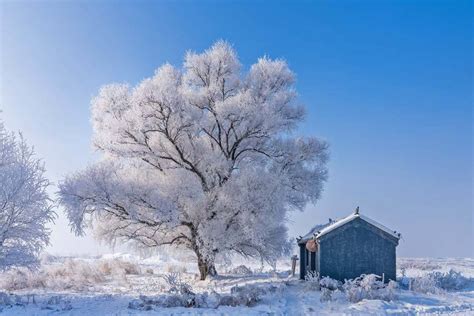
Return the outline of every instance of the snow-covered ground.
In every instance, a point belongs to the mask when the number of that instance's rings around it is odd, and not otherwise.
[[[97,258],[44,257],[41,271],[12,271],[0,274],[0,303],[1,315],[319,315],[338,314],[359,315],[374,314],[378,315],[391,314],[401,315],[420,314],[452,314],[463,315],[474,314],[474,259],[421,259],[401,258],[398,263],[399,288],[389,290],[384,288],[381,297],[379,292],[369,293],[370,298],[382,297],[386,299],[366,299],[356,302],[344,291],[317,290],[311,282],[301,281],[289,275],[289,262],[279,262],[276,273],[255,263],[237,267],[244,262],[234,262],[233,267],[223,264],[218,267],[220,275],[212,280],[197,281],[195,265],[191,258],[173,259],[167,256],[157,256],[144,259],[129,255],[110,255]],[[179,305],[183,303],[201,307],[162,307]],[[352,292],[359,295],[363,292]]]

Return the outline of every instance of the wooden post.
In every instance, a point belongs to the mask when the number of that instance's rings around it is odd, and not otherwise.
[[[291,258],[292,262],[292,274],[293,278],[295,276],[296,262],[298,260],[298,256],[297,255],[293,255]]]

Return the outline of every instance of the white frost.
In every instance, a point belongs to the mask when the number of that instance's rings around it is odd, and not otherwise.
[[[285,225],[288,210],[303,209],[308,202],[317,202],[326,178],[327,144],[313,137],[293,137],[291,134],[304,117],[304,108],[297,103],[294,87],[294,75],[283,60],[260,59],[243,76],[236,53],[228,43],[220,41],[201,54],[191,52],[186,55],[183,70],[167,64],[158,69],[153,77],[144,80],[136,87],[115,84],[104,86],[92,103],[93,140],[95,145],[103,154],[103,161],[68,177],[60,185],[60,198],[74,230],[80,234],[93,223],[99,236],[111,242],[130,241],[147,248],[169,245],[195,252],[203,279],[214,270],[214,263],[217,257],[237,253],[247,257],[257,257],[271,263],[288,250],[287,229]]]
[[[55,215],[52,209],[52,204],[46,191],[50,183],[44,176],[45,170],[42,161],[36,158],[32,148],[27,145],[21,134],[17,138],[15,134],[7,132],[0,120],[0,269],[5,269],[16,266],[35,267],[38,263],[38,256],[40,252],[49,241],[49,231],[45,226],[54,219]]]

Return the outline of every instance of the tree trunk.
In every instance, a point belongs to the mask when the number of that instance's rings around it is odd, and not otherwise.
[[[193,249],[197,257],[198,263],[198,267],[200,275],[200,280],[205,280],[208,275],[214,276],[218,274],[217,273],[214,263],[215,256],[208,257],[210,256],[203,256],[196,242],[198,235],[196,228],[192,224],[190,227],[193,244]]]
[[[208,275],[214,276],[218,274],[217,273],[213,260],[206,259],[204,258],[199,254],[198,255],[198,266],[200,274],[200,280],[204,280],[206,279]]]

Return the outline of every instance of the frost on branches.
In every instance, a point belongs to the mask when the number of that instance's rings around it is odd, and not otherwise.
[[[92,101],[93,143],[104,155],[99,163],[66,178],[60,185],[60,198],[75,232],[82,235],[84,228],[92,225],[100,237],[108,241],[131,241],[147,248],[169,245],[188,249],[195,252],[202,280],[215,272],[214,263],[217,256],[225,256],[235,253],[250,257],[256,257],[271,263],[288,250],[287,229],[285,225],[288,210],[303,209],[308,202],[314,203],[319,198],[326,176],[327,144],[315,138],[292,137],[291,133],[304,118],[304,108],[295,102],[294,75],[283,60],[259,59],[244,76],[236,53],[230,45],[221,41],[201,54],[187,53],[182,70],[165,63],[153,76],[132,88],[124,84],[105,85]]]
[[[33,148],[29,147],[21,136],[17,137],[13,134],[6,131],[0,121],[0,269],[23,266],[34,267],[38,264],[38,254],[49,241],[49,231],[45,225],[53,221],[55,215],[46,190],[49,185],[49,181],[44,176],[45,171],[43,163],[34,156]]]

